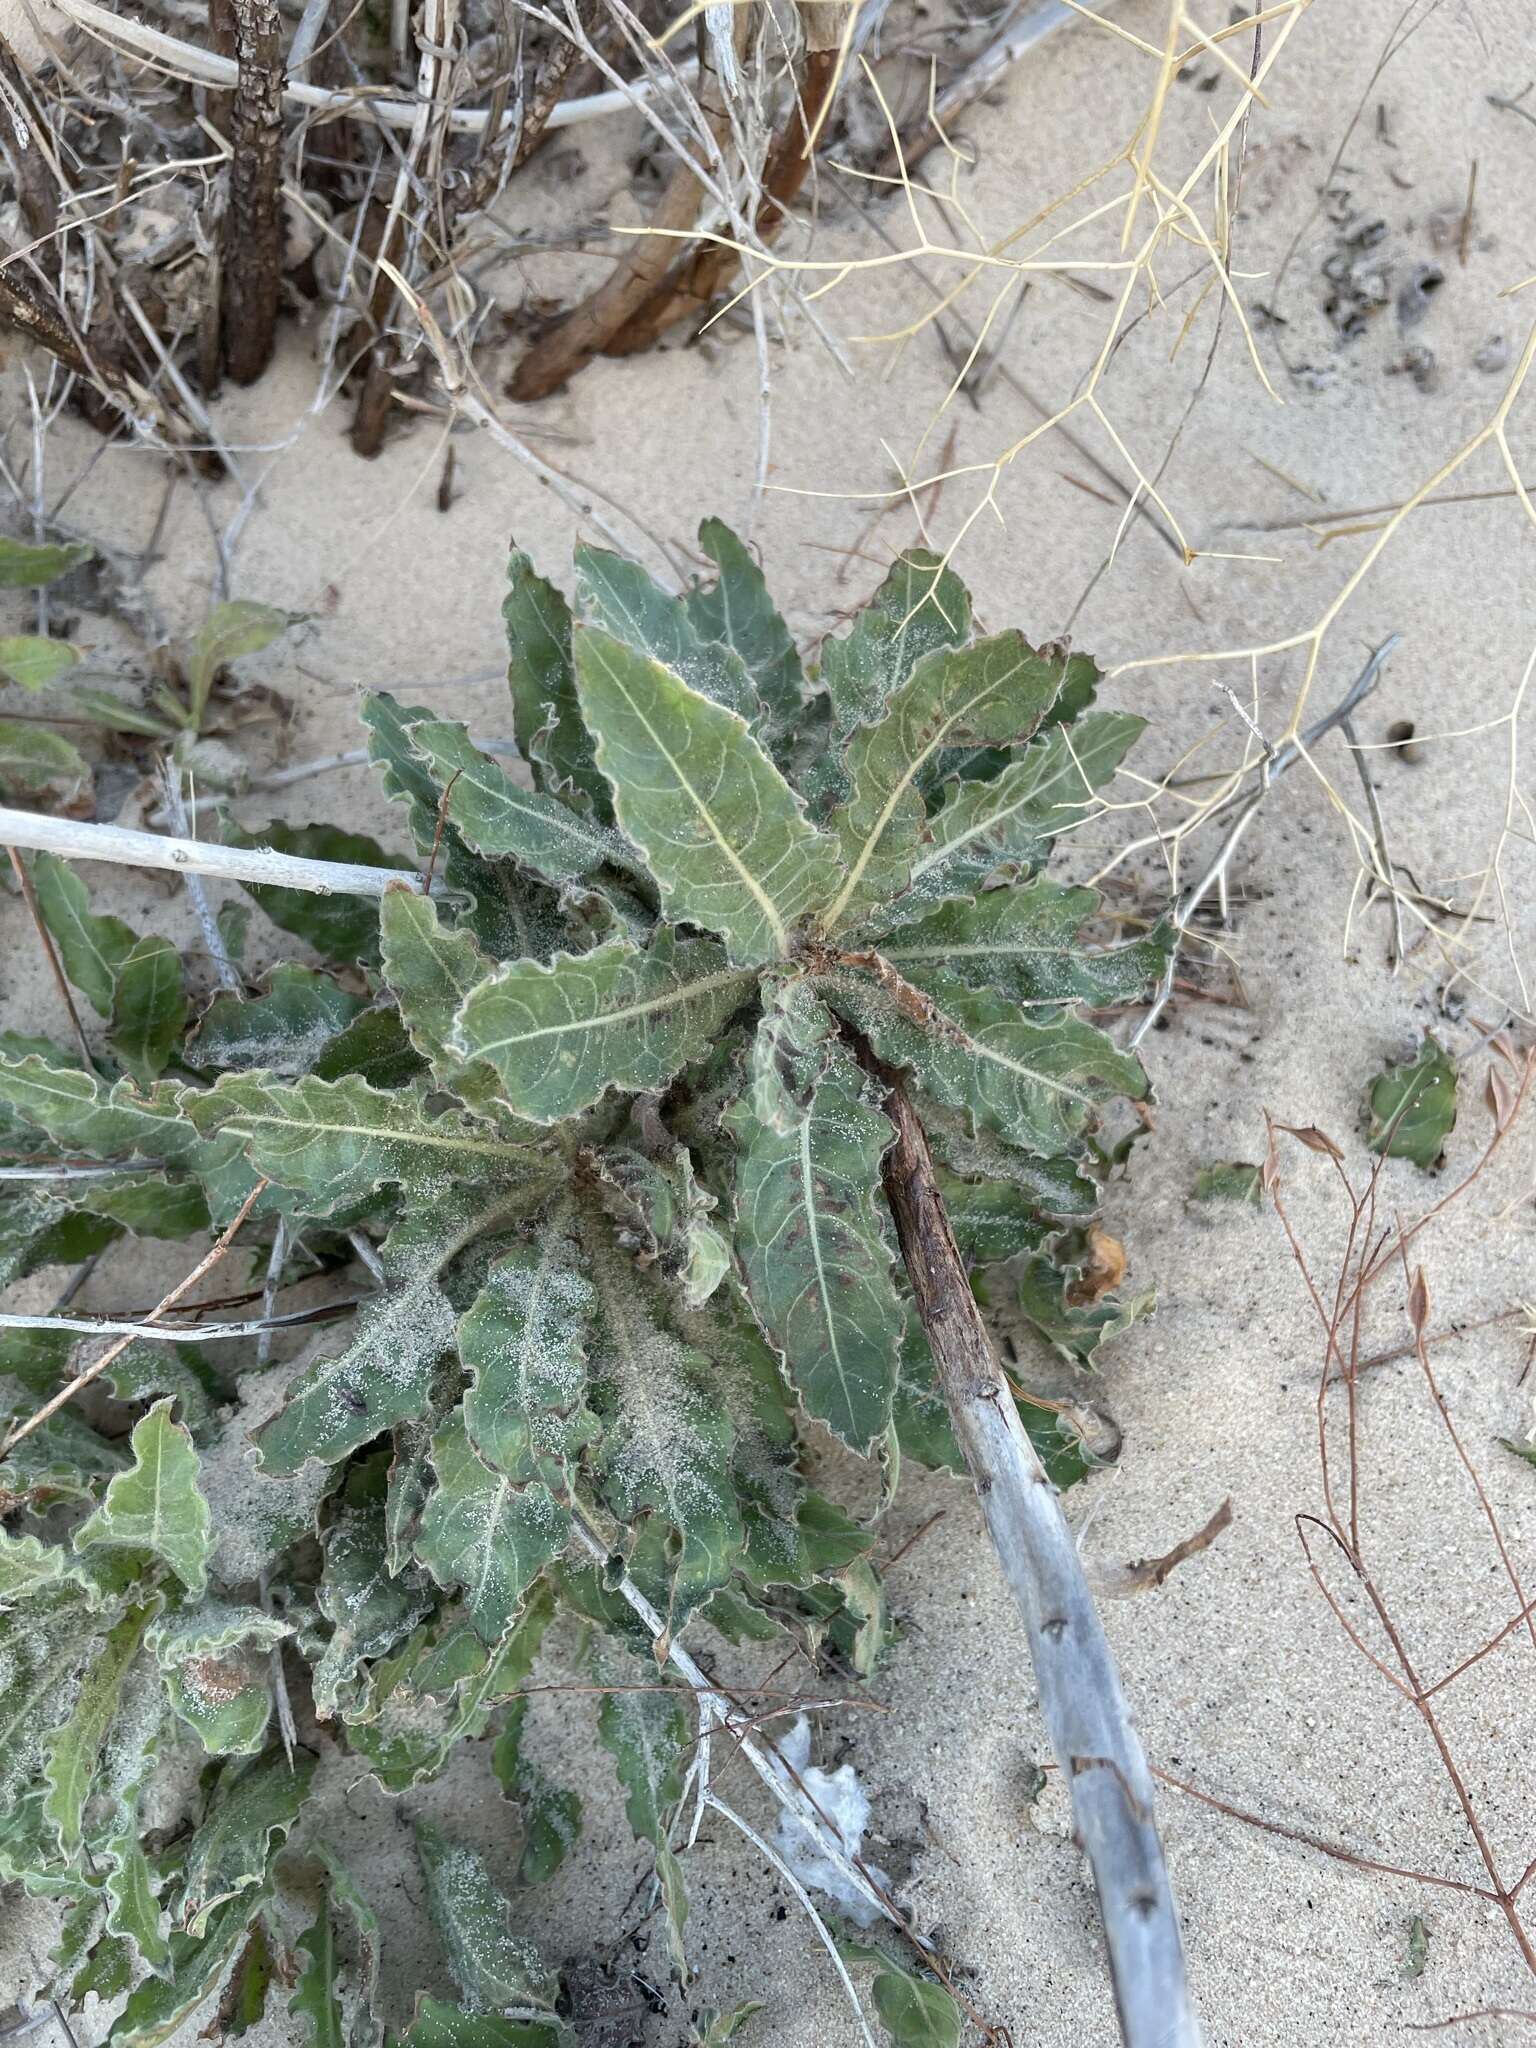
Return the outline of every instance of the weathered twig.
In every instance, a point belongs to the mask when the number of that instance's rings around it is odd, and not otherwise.
[[[25,1329],[61,1330],[78,1339],[119,1335],[151,1341],[202,1344],[260,1336],[271,1331],[304,1327],[332,1319],[361,1305],[370,1296],[355,1296],[285,1313],[217,1323],[161,1324],[154,1320],[164,1309],[156,1310],[151,1317],[139,1319],[0,1313],[0,1330]]]
[[[51,973],[70,1020],[87,1071],[94,1067],[91,1052],[69,984],[64,974],[52,936],[42,915],[30,874],[21,860],[17,847],[29,843],[4,830],[3,821],[8,814],[0,812],[0,838],[6,842],[11,866],[49,965]]]
[[[1389,951],[1389,962],[1395,975],[1406,955],[1406,943],[1401,899],[1395,884],[1382,811],[1374,783],[1351,718],[1345,717],[1339,720],[1340,732],[1354,759],[1360,778],[1370,818],[1380,884],[1387,893],[1391,907],[1392,929]]]
[[[1071,1533],[1006,1387],[947,1218],[925,1133],[901,1080],[860,1043],[863,1062],[884,1084],[896,1138],[884,1161],[885,1186],[904,1260],[958,1443],[968,1463],[993,1545],[1025,1620],[1043,1715],[1071,1796],[1077,1831],[1094,1876],[1122,2038],[1129,2048],[1195,2048],[1200,2036],[1187,1989],[1179,1923],[1153,1812],[1153,1784]]]
[[[221,266],[222,318],[225,362],[233,380],[250,384],[265,370],[273,352],[281,282],[283,229],[280,196],[283,111],[281,26],[277,0],[231,0],[235,24],[237,83],[231,117],[233,150]]]
[[[0,845],[53,852],[68,857],[296,889],[310,893],[381,897],[391,884],[404,884],[420,892],[423,879],[413,871],[326,861],[282,854],[266,847],[240,848],[0,808]],[[437,884],[432,893],[447,893],[445,884]]]

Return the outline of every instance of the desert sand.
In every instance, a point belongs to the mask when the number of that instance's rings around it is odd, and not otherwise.
[[[1318,1508],[1318,1321],[1275,1216],[1191,1199],[1203,1163],[1264,1157],[1263,1114],[1329,1131],[1363,1175],[1363,1089],[1428,1028],[1466,1060],[1461,1117],[1439,1176],[1389,1164],[1382,1214],[1416,1214],[1475,1160],[1485,1136],[1480,1040],[1502,1023],[1526,1044],[1536,925],[1531,844],[1513,836],[1448,993],[1445,951],[1423,938],[1394,976],[1385,905],[1362,903],[1357,853],[1324,778],[1360,814],[1355,772],[1336,734],[1273,790],[1235,863],[1229,955],[1241,1004],[1177,1001],[1147,1046],[1156,1124],[1112,1194],[1111,1219],[1159,1310],[1106,1351],[1091,1395],[1124,1434],[1119,1460],[1068,1497],[1088,1557],[1113,1562],[1162,1553],[1231,1497],[1233,1526],[1159,1590],[1109,1604],[1107,1624],[1152,1762],[1254,1815],[1369,1858],[1482,1884],[1479,1856],[1414,1713],[1350,1643],[1310,1577],[1295,1518]],[[1493,414],[1531,323],[1533,295],[1500,296],[1536,268],[1536,128],[1485,98],[1518,91],[1536,64],[1529,11],[1515,0],[1447,0],[1371,83],[1400,0],[1316,0],[1252,114],[1232,262],[1274,395],[1265,392],[1233,315],[1160,490],[1198,558],[1189,566],[1140,518],[1078,610],[1121,520],[1076,452],[1053,434],[1021,453],[956,556],[985,623],[1071,634],[1106,665],[1282,640],[1322,618],[1377,535],[1321,540],[1305,523],[1402,501]],[[873,1851],[956,1962],[975,2007],[1023,2048],[1115,2038],[1094,1908],[1057,1787],[1030,1803],[1031,1767],[1047,1756],[1023,1636],[966,1488],[910,1476],[881,1536],[884,1555],[943,1513],[889,1574],[904,1639],[870,1691],[889,1710],[821,1716],[817,1755],[854,1764],[873,1801]],[[232,591],[310,615],[247,671],[296,701],[286,760],[356,745],[355,694],[382,685],[490,733],[506,730],[498,602],[509,537],[558,577],[580,522],[484,434],[458,433],[452,510],[436,509],[443,423],[419,418],[371,465],[351,455],[342,406],[312,415],[317,330],[289,327],[275,372],[219,405],[219,426],[260,488],[232,555]],[[795,317],[773,352],[772,485],[754,506],[758,373],[749,333],[592,368],[565,394],[508,421],[548,459],[605,488],[655,535],[684,548],[705,513],[753,528],[773,587],[803,636],[823,633],[917,533],[910,507],[846,501],[892,481],[883,443],[906,460],[951,374],[931,332],[900,349],[847,343],[852,376]],[[1491,1901],[1355,1867],[1165,1789],[1160,1806],[1198,2004],[1212,2048],[1366,2047],[1479,2008],[1536,2006],[1536,1985]],[[1378,747],[1395,721],[1470,736],[1368,755],[1394,854],[1424,892],[1471,902],[1504,821],[1516,695],[1536,641],[1536,537],[1488,446],[1446,488],[1479,495],[1405,520],[1322,642],[1312,704],[1326,709],[1388,632],[1403,636],[1358,731]],[[1422,1670],[1444,1672],[1503,1623],[1511,1598],[1413,1358],[1378,1369],[1361,1387],[1366,1535]],[[976,159],[958,189],[988,233],[1021,221],[1121,143],[1144,111],[1152,68],[1138,50],[1083,25],[1031,56],[962,126]],[[742,2040],[803,2048],[860,2038],[813,1930],[746,1843],[710,1828],[691,1860],[691,2010],[765,2000]],[[582,1717],[551,1703],[537,1719],[545,1754],[590,1795],[583,1843],[549,1887],[528,1897],[526,1930],[557,1959],[612,1955],[614,2022],[584,2040],[681,2042],[684,2006],[650,2017],[629,1972],[666,1977],[654,1921],[631,1944],[641,1863]],[[1536,1297],[1531,1123],[1421,1247],[1437,1329]],[[1448,1724],[1505,1876],[1535,1856],[1533,1643],[1517,1632],[1446,1695]],[[1250,664],[1173,661],[1114,676],[1101,698],[1152,719],[1137,765],[1157,778],[1224,720],[1214,759],[1241,751],[1227,682],[1271,737],[1283,733],[1304,665],[1299,651]],[[1498,1445],[1533,1426],[1518,1319],[1436,1349],[1441,1392],[1522,1564],[1536,1551],[1536,1473]],[[1197,289],[1171,295],[1197,249],[1159,266],[1168,304],[1135,327],[1106,373],[1104,407],[1133,456],[1154,470],[1207,362],[1218,294],[1171,354]],[[340,1762],[324,1774],[329,1826],[386,1916],[386,1985],[398,2016],[417,1989],[448,1989],[416,1904],[409,1839],[387,1801]],[[49,443],[51,490],[99,457],[69,508],[81,532],[142,548],[161,504],[163,465],[62,422]],[[625,120],[580,132],[514,190],[506,215],[519,232],[581,209],[631,221]],[[1037,277],[1009,336],[1007,366],[1050,406],[1063,404],[1094,357],[1105,308],[1052,277]],[[147,589],[173,628],[194,624],[214,590],[211,536],[240,500],[230,484],[176,491]],[[1421,264],[1444,276],[1408,332],[1391,302],[1347,340],[1324,311],[1342,238],[1378,218],[1389,294]],[[243,822],[320,817],[405,840],[364,769],[235,802]],[[988,462],[1039,418],[1000,374],[936,429],[923,463]],[[503,1869],[516,1863],[515,1825],[470,1757],[404,1807],[449,1817]],[[911,275],[856,273],[821,310],[842,337],[905,325],[929,302]],[[1283,1157],[1287,1206],[1326,1278],[1343,1214],[1328,1162],[1294,1146]],[[15,898],[3,900],[5,1022],[52,1029],[56,1002]],[[191,942],[186,903],[159,878],[90,869],[97,904]],[[48,1909],[24,1902],[0,1922],[0,1999],[34,1990],[50,1938]],[[1164,147],[1185,163],[1231,99],[1182,81],[1168,98]],[[583,259],[546,254],[497,276],[503,303],[577,291]],[[1135,809],[1095,823],[1071,859],[1087,875],[1148,826]],[[138,1246],[103,1261],[84,1301],[104,1308],[148,1285]],[[816,253],[876,252],[833,188]],[[1367,1342],[1402,1341],[1404,1286],[1380,1287]],[[976,500],[962,476],[928,510],[943,543]],[[1482,2018],[1443,2037],[1478,2044],[1526,2039],[1529,2021]],[[1536,475],[1536,392],[1513,408],[1511,445]],[[1148,901],[1169,882],[1153,847],[1118,869]],[[137,656],[119,625],[81,627],[107,668]],[[1160,46],[1165,8],[1133,0],[1115,18]],[[303,2038],[276,2001],[250,2048]],[[495,394],[517,349],[494,338],[478,361]],[[1091,417],[1072,427],[1121,476],[1127,462]],[[272,728],[253,724],[238,741],[258,770],[273,763]],[[1318,191],[1362,96],[1364,109],[1325,205]],[[110,2013],[71,2015],[80,2042],[102,2039]],[[868,1503],[871,1478],[840,1468],[834,1482]],[[1428,1944],[1413,1975],[1409,1925],[1419,1918]],[[1458,228],[1475,160],[1475,218]],[[770,1662],[724,1665],[760,1682]]]

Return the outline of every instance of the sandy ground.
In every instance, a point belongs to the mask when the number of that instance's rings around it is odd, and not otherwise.
[[[1349,1643],[1308,1574],[1295,1517],[1318,1508],[1318,1327],[1277,1221],[1190,1200],[1202,1163],[1263,1156],[1262,1112],[1330,1130],[1360,1164],[1362,1088],[1431,1026],[1460,1054],[1525,1005],[1520,978],[1536,936],[1528,845],[1503,850],[1512,927],[1480,925],[1451,999],[1433,943],[1390,975],[1384,908],[1353,909],[1357,862],[1329,791],[1303,767],[1275,791],[1238,859],[1234,956],[1247,1006],[1181,1004],[1147,1047],[1160,1107],[1112,1211],[1160,1311],[1107,1354],[1097,1395],[1125,1432],[1120,1464],[1071,1496],[1089,1554],[1111,1560],[1160,1553],[1231,1496],[1235,1525],[1158,1593],[1111,1606],[1107,1621],[1152,1760],[1257,1816],[1381,1860],[1480,1885],[1478,1855],[1414,1714]],[[1254,114],[1234,258],[1243,304],[1284,314],[1258,341],[1282,404],[1264,395],[1233,320],[1162,488],[1200,558],[1188,569],[1139,521],[1072,626],[1105,663],[1280,640],[1320,619],[1371,544],[1359,535],[1320,546],[1297,520],[1400,501],[1490,417],[1509,374],[1477,366],[1525,339],[1531,300],[1498,296],[1535,268],[1536,131],[1483,96],[1519,90],[1534,64],[1528,14],[1515,0],[1444,4],[1370,87],[1398,0],[1317,0]],[[822,1752],[854,1761],[874,1799],[877,1851],[961,1967],[977,2009],[1022,2048],[1114,2037],[1091,1897],[1055,1791],[1028,1806],[1030,1761],[1046,1754],[1023,1638],[965,1491],[918,1479],[889,1518],[888,1552],[944,1510],[889,1578],[906,1639],[873,1690],[890,1711],[829,1716]],[[574,519],[484,436],[459,435],[453,509],[435,509],[440,429],[420,421],[372,466],[351,457],[340,409],[309,418],[313,337],[291,335],[276,373],[218,415],[262,491],[234,554],[234,589],[313,616],[251,671],[298,701],[290,759],[353,745],[355,691],[384,684],[493,732],[505,724],[497,605],[504,547],[513,534],[554,574],[567,561]],[[1536,1999],[1508,1926],[1490,1901],[1354,1868],[1168,1791],[1160,1804],[1198,2002],[1212,2047],[1400,2042],[1411,2025]],[[1489,448],[1448,489],[1503,495],[1424,510],[1401,528],[1322,646],[1315,703],[1330,704],[1386,632],[1405,636],[1359,736],[1484,726],[1509,711],[1536,634],[1535,541]],[[819,496],[767,495],[754,526],[777,593],[808,635],[869,588],[913,520],[835,495],[885,485],[933,409],[948,370],[930,334],[899,353],[858,348],[850,381],[803,330],[776,358],[772,480]],[[603,484],[659,537],[684,546],[702,513],[751,520],[757,377],[750,340],[735,336],[592,372],[523,421],[550,459]],[[1412,1359],[1374,1373],[1361,1395],[1365,1534],[1422,1671],[1448,1671],[1508,1615],[1508,1587]],[[990,232],[1026,217],[1130,133],[1146,101],[1147,60],[1085,28],[1058,38],[964,124],[979,161],[960,191]],[[691,1859],[693,2007],[766,1999],[744,2040],[793,2048],[858,2038],[811,1928],[743,1843],[716,1835]],[[1054,436],[1025,452],[958,557],[986,622],[1059,631],[1113,540],[1119,512],[1082,491],[1083,460]],[[1510,768],[1509,723],[1429,747],[1420,763],[1371,756],[1393,850],[1425,888],[1469,897],[1496,844]],[[1447,1725],[1505,1876],[1536,1855],[1529,1776],[1536,1726],[1529,1642],[1517,1634],[1445,1695]],[[1492,1313],[1535,1291],[1529,1129],[1423,1247],[1437,1325]],[[1531,1427],[1522,1333],[1509,1323],[1436,1352],[1446,1405],[1524,1562],[1536,1543],[1536,1476],[1495,1443]],[[1169,362],[1192,289],[1130,335],[1102,387],[1107,412],[1135,457],[1155,467],[1207,358],[1215,298]],[[567,1958],[619,1941],[640,1867],[615,1801],[591,1798],[581,1851],[528,1909],[528,1931]],[[378,1794],[331,1773],[333,1823],[386,1912],[391,1994],[443,1987],[440,1960],[423,1943],[406,1840]],[[1230,713],[1218,677],[1250,699],[1256,677],[1241,660],[1218,669],[1182,662],[1125,673],[1104,694],[1153,718],[1141,766],[1158,775]],[[1350,229],[1379,216],[1392,291],[1420,263],[1445,279],[1406,339],[1390,307],[1347,344],[1324,318],[1325,265]],[[1068,398],[1102,334],[1103,306],[1039,278],[1011,335],[1009,365],[1050,405]],[[226,485],[202,505],[178,489],[148,588],[172,623],[194,622],[213,588],[210,531],[237,503]],[[81,529],[135,548],[152,529],[163,481],[154,457],[109,450],[72,500]],[[631,218],[619,137],[592,132],[534,174],[522,226],[570,203]],[[244,820],[323,817],[403,837],[360,770],[238,806]],[[1329,1282],[1342,1210],[1325,1161],[1298,1150],[1285,1166],[1296,1225]],[[473,1760],[405,1807],[448,1814],[505,1866],[516,1850]],[[999,376],[956,419],[955,463],[991,459],[1038,417]],[[857,275],[825,309],[842,335],[908,322],[925,301],[912,277]],[[1391,1167],[1385,1213],[1423,1209],[1482,1147],[1479,1056],[1442,1177]],[[58,1023],[15,903],[4,903],[7,1023]],[[96,898],[139,924],[191,936],[185,905],[156,880],[95,870]],[[31,1978],[47,1932],[29,1907],[0,1931],[0,1998]],[[1295,652],[1257,666],[1259,723],[1281,732],[1302,670]],[[1171,161],[1186,162],[1217,101],[1181,84],[1165,114]],[[549,1712],[541,1736],[569,1780],[603,1782],[589,1739]],[[1319,187],[1362,93],[1366,110],[1343,155],[1350,225],[1317,212]],[[579,260],[552,256],[505,278],[505,293],[574,291]],[[1464,264],[1432,217],[1462,207],[1475,159],[1478,199]],[[618,1951],[618,2007],[639,2002],[626,1971],[664,1972],[656,1942]],[[1129,810],[1075,855],[1086,873],[1145,825]],[[49,449],[57,489],[96,448],[66,425]],[[1403,1289],[1386,1284],[1366,1341],[1399,1342]],[[945,487],[933,531],[952,534],[973,502],[964,478]],[[1360,792],[1336,737],[1318,762],[1357,811]],[[1513,2043],[1529,2025],[1486,2018],[1446,2038]],[[1139,0],[1117,18],[1160,43],[1164,9]],[[635,2039],[679,2041],[682,2021],[634,2017]],[[1419,343],[1434,353],[1429,389],[1395,366]],[[842,217],[817,247],[874,254]],[[87,1299],[109,1305],[125,1269],[106,1262]],[[103,624],[100,659],[127,664],[134,650]],[[1516,408],[1511,438],[1531,469],[1536,439]],[[510,343],[482,359],[491,390],[514,358]],[[1083,418],[1073,424],[1123,474],[1108,437]],[[1429,1942],[1421,1975],[1408,1967],[1416,1915]],[[1144,856],[1124,871],[1150,889],[1159,869]],[[1277,304],[1274,272],[1300,235]],[[259,2041],[300,2038],[280,2017]]]

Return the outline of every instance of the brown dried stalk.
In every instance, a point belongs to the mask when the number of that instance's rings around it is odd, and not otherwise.
[[[283,63],[279,9],[275,0],[230,0],[234,17],[238,79],[231,116],[232,161],[221,273],[224,352],[229,375],[238,383],[250,384],[265,370],[273,353],[281,283],[283,222],[279,198],[283,128]]]

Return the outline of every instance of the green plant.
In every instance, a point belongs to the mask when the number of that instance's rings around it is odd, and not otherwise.
[[[122,1231],[240,1240],[267,1281],[258,1325],[130,1327],[90,1372],[137,1418],[128,1437],[60,1403],[81,1321],[64,1315],[1,1331],[4,1660],[0,1873],[69,1902],[57,1979],[74,1994],[137,1982],[112,2035],[125,2048],[159,2042],[234,1968],[264,1984],[299,1852],[316,1745],[342,1747],[394,1794],[436,1776],[465,1739],[490,1735],[493,1771],[522,1816],[524,1881],[547,1878],[579,1828],[580,1800],[523,1754],[524,1688],[557,1612],[589,1624],[582,1656],[637,1836],[652,1848],[678,1970],[685,1970],[684,1789],[718,1805],[707,1768],[690,1773],[689,1695],[705,1736],[732,1710],[679,1641],[699,1621],[738,1643],[788,1638],[848,1674],[871,1673],[891,1636],[868,1527],[801,1476],[810,1419],[861,1453],[960,1469],[944,1332],[977,1317],[961,1264],[1011,1286],[1054,1346],[1082,1358],[1122,1311],[1093,1276],[1099,1187],[1123,1149],[1099,1138],[1101,1110],[1148,1093],[1142,1066],[1077,1011],[1143,995],[1169,957],[1163,926],[1094,950],[1078,937],[1096,899],[1042,877],[1055,838],[1085,815],[1143,723],[1091,707],[1098,673],[1085,655],[972,632],[968,594],[931,556],[909,555],[809,676],[749,554],[716,523],[701,534],[719,578],[676,599],[617,556],[579,552],[577,613],[515,553],[506,605],[513,714],[532,789],[474,748],[464,727],[376,695],[364,707],[372,755],[434,879],[372,900],[252,885],[262,910],[331,965],[286,964],[191,1011],[176,949],[97,912],[65,861],[37,854],[34,893],[65,972],[109,1027],[96,1065],[11,1034],[0,1043],[0,1135],[16,1185],[0,1202],[0,1278],[88,1256]],[[419,1830],[426,1893],[468,2014],[424,2002],[408,2042],[562,2040],[557,1981],[510,1931],[507,1903],[467,1849]],[[333,1917],[349,1927],[348,2039],[372,2040],[370,1911],[352,1876],[328,1859],[294,2001],[320,2043],[343,2038]],[[268,1414],[259,1393],[285,1287],[362,1260],[376,1281]],[[876,1981],[876,2006],[898,2041],[952,2041],[960,2026],[941,1960],[921,1941]],[[160,1755],[189,1742],[209,1754],[190,1833],[145,1845],[137,1811]],[[1083,1475],[1086,1453],[1054,1409],[1018,1398],[1018,1412],[1057,1487]],[[912,1933],[848,1840],[801,1819],[885,1918]],[[792,1812],[800,1793],[746,1724],[730,1732]],[[302,850],[397,867],[376,845],[316,830]],[[309,1746],[279,1743],[287,1674]],[[225,914],[220,939],[237,969],[244,922]],[[1015,1395],[975,1379],[998,1415]]]

